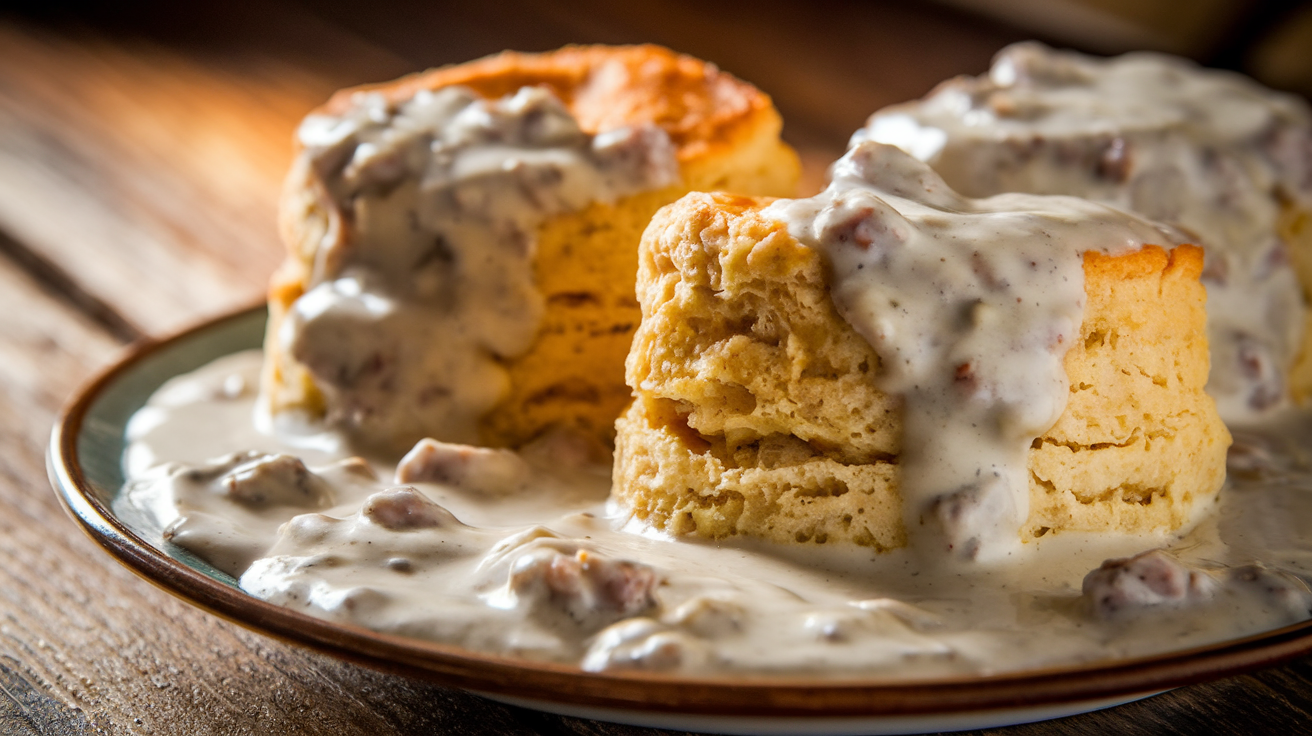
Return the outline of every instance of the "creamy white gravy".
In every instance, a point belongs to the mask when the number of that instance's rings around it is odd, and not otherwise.
[[[623,531],[628,520],[607,510],[609,467],[591,463],[587,447],[569,436],[546,437],[514,456],[450,445],[428,446],[410,457],[406,485],[395,481],[396,468],[349,458],[348,453],[299,450],[254,429],[254,393],[261,356],[252,352],[231,356],[164,386],[130,422],[124,465],[130,480],[114,504],[116,511],[169,552],[194,554],[234,577],[252,595],[332,620],[494,653],[575,664],[592,671],[634,668],[695,673],[805,674],[814,677],[879,676],[901,679],[958,674],[986,674],[1152,654],[1256,633],[1308,618],[1312,597],[1302,579],[1312,573],[1312,481],[1306,452],[1312,417],[1294,414],[1268,430],[1238,434],[1232,483],[1187,533],[1165,537],[1060,533],[1026,545],[1003,564],[927,569],[905,549],[878,556],[861,548],[783,548],[741,540],[710,544]]]
[[[545,89],[528,87],[499,100],[484,100],[465,87],[446,87],[392,104],[380,93],[357,93],[341,116],[310,115],[297,133],[324,201],[329,224],[317,249],[307,292],[294,302],[277,338],[277,347],[308,368],[326,398],[328,422],[347,432],[355,443],[402,449],[423,436],[463,442],[477,441],[477,421],[504,396],[508,383],[502,361],[526,352],[536,335],[544,306],[532,274],[536,231],[545,218],[676,182],[679,175],[674,148],[663,130],[653,125],[620,128],[593,135],[583,132],[563,104]]]
[[[1178,233],[1109,207],[1074,197],[1007,194],[976,200],[956,194],[930,167],[893,146],[865,141],[854,146],[831,168],[831,185],[815,198],[774,202],[761,214],[784,221],[793,237],[823,253],[831,275],[831,293],[841,315],[872,345],[882,364],[875,383],[881,391],[904,398],[902,451],[899,457],[899,489],[912,545],[930,561],[944,548],[960,559],[997,558],[1014,552],[1028,511],[1029,479],[1026,462],[1031,441],[1051,427],[1065,410],[1068,388],[1062,357],[1079,334],[1085,299],[1082,254],[1089,251],[1116,254],[1154,244],[1169,247],[1182,241]]]
[[[1213,357],[1209,388],[1227,422],[1250,421],[1281,408],[1288,395],[1286,375],[1299,349],[1305,309],[1299,285],[1276,227],[1282,201],[1312,207],[1312,112],[1300,99],[1268,90],[1237,74],[1201,69],[1182,59],[1144,53],[1098,59],[1029,42],[1000,51],[987,76],[950,79],[922,100],[892,106],[875,114],[852,142],[869,140],[896,145],[929,164],[957,191],[976,198],[1007,192],[1075,195],[1105,202],[1180,228],[1207,251],[1208,320]]]

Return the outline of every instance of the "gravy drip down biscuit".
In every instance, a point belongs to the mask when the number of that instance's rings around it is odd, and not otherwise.
[[[1014,194],[976,200],[957,195],[929,167],[890,145],[858,144],[834,166],[830,188],[812,199],[761,201],[693,194],[659,213],[644,238],[638,282],[644,315],[627,368],[638,399],[619,425],[614,494],[637,518],[670,532],[714,537],[743,533],[780,541],[846,541],[886,550],[908,543],[933,557],[994,558],[1007,555],[1019,541],[1066,529],[1140,531],[1177,528],[1221,487],[1228,436],[1203,388],[1207,373],[1200,252],[1173,230],[1084,199]]]
[[[423,437],[461,443],[518,446],[553,426],[568,425],[609,443],[614,419],[628,400],[621,364],[640,313],[631,291],[640,231],[655,210],[696,186],[788,195],[797,182],[797,158],[778,138],[780,121],[765,95],[709,65],[656,47],[587,47],[539,55],[507,54],[374,87],[346,91],[307,118],[296,133],[301,150],[289,177],[281,214],[291,256],[273,280],[263,395],[267,412],[284,431],[297,424],[341,430],[355,445],[397,455]]]
[[[1206,251],[1209,331],[1213,358],[1209,388],[1227,422],[1256,419],[1312,391],[1312,358],[1307,349],[1312,322],[1307,319],[1308,287],[1312,285],[1312,112],[1297,98],[1268,90],[1234,73],[1201,69],[1186,60],[1145,53],[1098,59],[1029,42],[1000,51],[987,76],[950,79],[922,100],[881,109],[853,139],[895,144],[929,164],[955,189],[974,198],[1009,192],[1074,195],[1097,200],[1178,227]],[[1289,263],[1306,271],[1302,284]]]

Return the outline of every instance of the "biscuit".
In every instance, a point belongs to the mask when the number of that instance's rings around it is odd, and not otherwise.
[[[1312,107],[1296,96],[1270,90],[1239,74],[1202,68],[1185,59],[1143,52],[1102,59],[1027,41],[1000,50],[987,74],[948,80],[922,99],[890,106],[875,113],[853,138],[897,145],[930,165],[956,190],[977,198],[1009,192],[1074,195],[1101,202],[1186,230],[1207,253],[1203,281],[1209,295],[1212,370],[1209,389],[1226,421],[1252,423],[1312,394],[1312,267],[1312,235],[1301,225],[1312,213]],[[1293,260],[1299,275],[1284,266]]]
[[[761,215],[768,200],[693,193],[656,214],[639,250],[638,295],[644,315],[628,359],[626,375],[638,398],[618,423],[613,498],[642,522],[671,534],[716,538],[744,535],[781,543],[849,543],[883,551],[907,545],[899,483],[903,407],[899,399],[876,390],[873,379],[882,366],[872,347],[841,316],[830,295],[831,277],[819,252],[798,242],[781,222]],[[1228,433],[1205,393],[1208,365],[1201,251],[1193,246],[1149,247],[1122,255],[1084,254],[1086,303],[1079,337],[1063,357],[1070,390],[1065,412],[1028,450],[1029,514],[1019,533],[1023,541],[1062,531],[1147,531],[1179,528],[1197,505],[1211,498],[1224,480]]]
[[[314,115],[343,115],[360,95],[380,94],[396,105],[422,92],[461,86],[490,101],[526,87],[545,88],[562,102],[584,133],[595,134],[627,126],[653,124],[668,135],[678,167],[676,184],[625,195],[613,202],[597,202],[547,218],[532,235],[533,281],[543,306],[530,346],[519,353],[493,356],[501,371],[492,407],[478,418],[476,429],[463,433],[417,408],[394,426],[351,415],[324,390],[324,380],[295,357],[278,335],[294,303],[324,278],[315,272],[327,253],[353,246],[353,218],[328,197],[309,153],[299,152],[285,186],[279,221],[289,257],[273,278],[269,292],[270,317],[262,391],[264,408],[272,416],[304,417],[344,429],[359,441],[399,453],[422,436],[514,448],[555,425],[574,426],[609,444],[613,437],[613,421],[630,399],[622,365],[641,313],[632,293],[638,237],[656,209],[691,190],[724,190],[767,195],[792,195],[799,175],[798,156],[779,139],[781,120],[767,95],[707,63],[654,46],[612,47],[571,47],[545,54],[508,53],[407,77],[388,84],[343,90]],[[464,386],[447,386],[441,391],[464,391]]]

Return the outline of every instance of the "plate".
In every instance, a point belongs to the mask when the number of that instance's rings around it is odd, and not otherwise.
[[[482,653],[321,620],[256,599],[237,588],[233,580],[177,548],[162,549],[147,542],[147,535],[113,512],[112,503],[124,480],[120,463],[127,420],[165,380],[237,351],[260,347],[267,313],[261,306],[216,318],[168,338],[139,345],[80,390],[54,427],[48,458],[49,472],[56,493],[79,525],[114,558],[151,582],[190,603],[257,632],[367,666],[472,691],[497,700],[556,713],[639,725],[725,733],[884,734],[983,728],[1059,717],[1124,703],[1172,688],[1276,664],[1312,651],[1312,620],[1224,643],[1147,657],[997,675],[906,681],[869,677],[836,680],[798,677],[694,677],[635,672],[591,673],[573,667]]]

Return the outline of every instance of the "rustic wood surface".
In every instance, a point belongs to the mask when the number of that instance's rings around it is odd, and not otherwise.
[[[74,18],[37,10],[0,17],[0,449],[0,734],[144,733],[149,734],[650,734],[656,731],[541,714],[353,665],[288,646],[214,618],[169,596],[117,565],[67,519],[49,488],[43,460],[48,434],[59,408],[83,380],[141,336],[160,334],[257,299],[280,253],[274,226],[275,201],[296,121],[334,89],[509,48],[543,50],[571,42],[658,42],[711,60],[771,92],[789,124],[785,135],[804,153],[813,186],[865,115],[882,105],[920,95],[945,76],[982,71],[996,48],[1024,34],[944,10],[866,2],[754,3],[749,15],[734,3],[691,0],[564,3],[525,0],[515,3],[422,4],[322,2],[309,9],[296,3],[230,4],[219,10],[134,9]],[[1023,734],[1124,733],[1304,733],[1312,731],[1312,661],[1307,661],[1179,690],[1112,710],[992,732]]]

